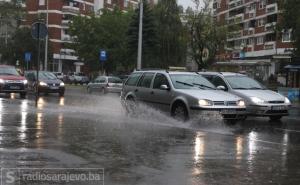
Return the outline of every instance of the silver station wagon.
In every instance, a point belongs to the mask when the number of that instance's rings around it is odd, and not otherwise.
[[[285,97],[276,92],[269,90],[265,87],[255,80],[245,75],[237,73],[221,72],[223,73],[213,72],[202,72],[198,73],[205,77],[211,82],[219,89],[223,89],[223,90],[241,97],[245,100],[248,114],[250,115],[257,116],[265,116],[270,117],[271,120],[278,120],[282,118],[282,116],[287,116],[289,107],[291,104],[288,98]]]
[[[188,120],[192,114],[198,114],[202,111],[216,111],[220,112],[224,119],[233,122],[246,118],[245,102],[239,97],[217,89],[214,85],[205,78],[196,73],[182,72],[171,72],[160,70],[157,71],[139,71],[132,73],[125,83],[121,92],[121,97],[122,103],[128,111],[135,111],[133,109],[137,102],[142,102],[167,111],[169,113],[176,119],[184,121]]]

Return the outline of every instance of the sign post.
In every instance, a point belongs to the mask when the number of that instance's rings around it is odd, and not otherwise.
[[[26,65],[26,69],[29,70],[29,63],[31,60],[31,53],[30,52],[26,52],[25,55],[24,59],[25,58]]]
[[[100,50],[99,57],[99,58],[101,65],[101,71],[103,75],[104,73],[104,62],[107,61],[107,52],[104,50]]]
[[[32,25],[31,29],[31,33],[33,38],[38,40],[38,54],[37,58],[36,73],[36,88],[35,86],[36,94],[36,100],[35,98],[36,108],[38,103],[39,89],[39,77],[40,59],[40,51],[41,47],[40,40],[45,38],[48,34],[48,30],[46,25],[44,23],[38,22],[36,22]]]

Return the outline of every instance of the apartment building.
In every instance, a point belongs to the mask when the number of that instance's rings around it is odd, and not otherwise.
[[[26,24],[30,25],[34,22],[40,19],[46,20],[47,13],[48,11],[48,21],[49,43],[49,49],[53,55],[50,60],[48,64],[48,70],[57,71],[80,71],[80,67],[84,64],[82,62],[78,61],[78,57],[75,55],[75,51],[71,49],[67,48],[67,44],[73,42],[72,38],[68,32],[70,22],[74,16],[88,16],[89,14],[94,12],[94,0],[26,0],[26,5],[27,15]]]
[[[293,48],[291,37],[291,31],[289,30],[276,31],[276,25],[281,21],[281,11],[279,5],[281,0],[214,0],[213,4],[214,16],[217,24],[222,25],[228,25],[229,31],[227,38],[227,42],[220,52],[217,57],[217,66],[229,66],[233,69],[252,73],[256,77],[265,80],[271,75],[276,75],[282,71],[285,64],[290,61],[291,55]]]
[[[73,41],[72,37],[69,34],[69,24],[74,16],[88,16],[92,13],[96,13],[105,8],[112,9],[116,6],[125,11],[128,8],[137,8],[138,6],[139,0],[26,0],[26,6],[27,14],[26,24],[30,25],[39,19],[43,19],[45,22],[47,13],[48,11],[48,20],[49,42],[49,49],[53,54],[48,64],[48,70],[55,71],[64,72],[75,71],[80,71],[82,66],[84,65],[83,61],[79,61],[79,57],[75,55],[75,51],[67,47],[68,43],[72,43]],[[153,4],[157,2],[157,0],[148,0]]]

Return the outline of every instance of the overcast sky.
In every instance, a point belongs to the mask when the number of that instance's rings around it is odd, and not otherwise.
[[[183,5],[185,9],[190,6],[191,7],[195,7],[195,4],[190,0],[178,0],[178,4]]]

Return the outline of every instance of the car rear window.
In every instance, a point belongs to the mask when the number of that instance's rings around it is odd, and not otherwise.
[[[126,82],[126,85],[131,86],[136,86],[140,77],[141,77],[142,73],[134,73],[131,75],[130,76]]]
[[[108,83],[123,83],[123,82],[120,78],[114,77],[110,77],[112,78],[108,78]]]

